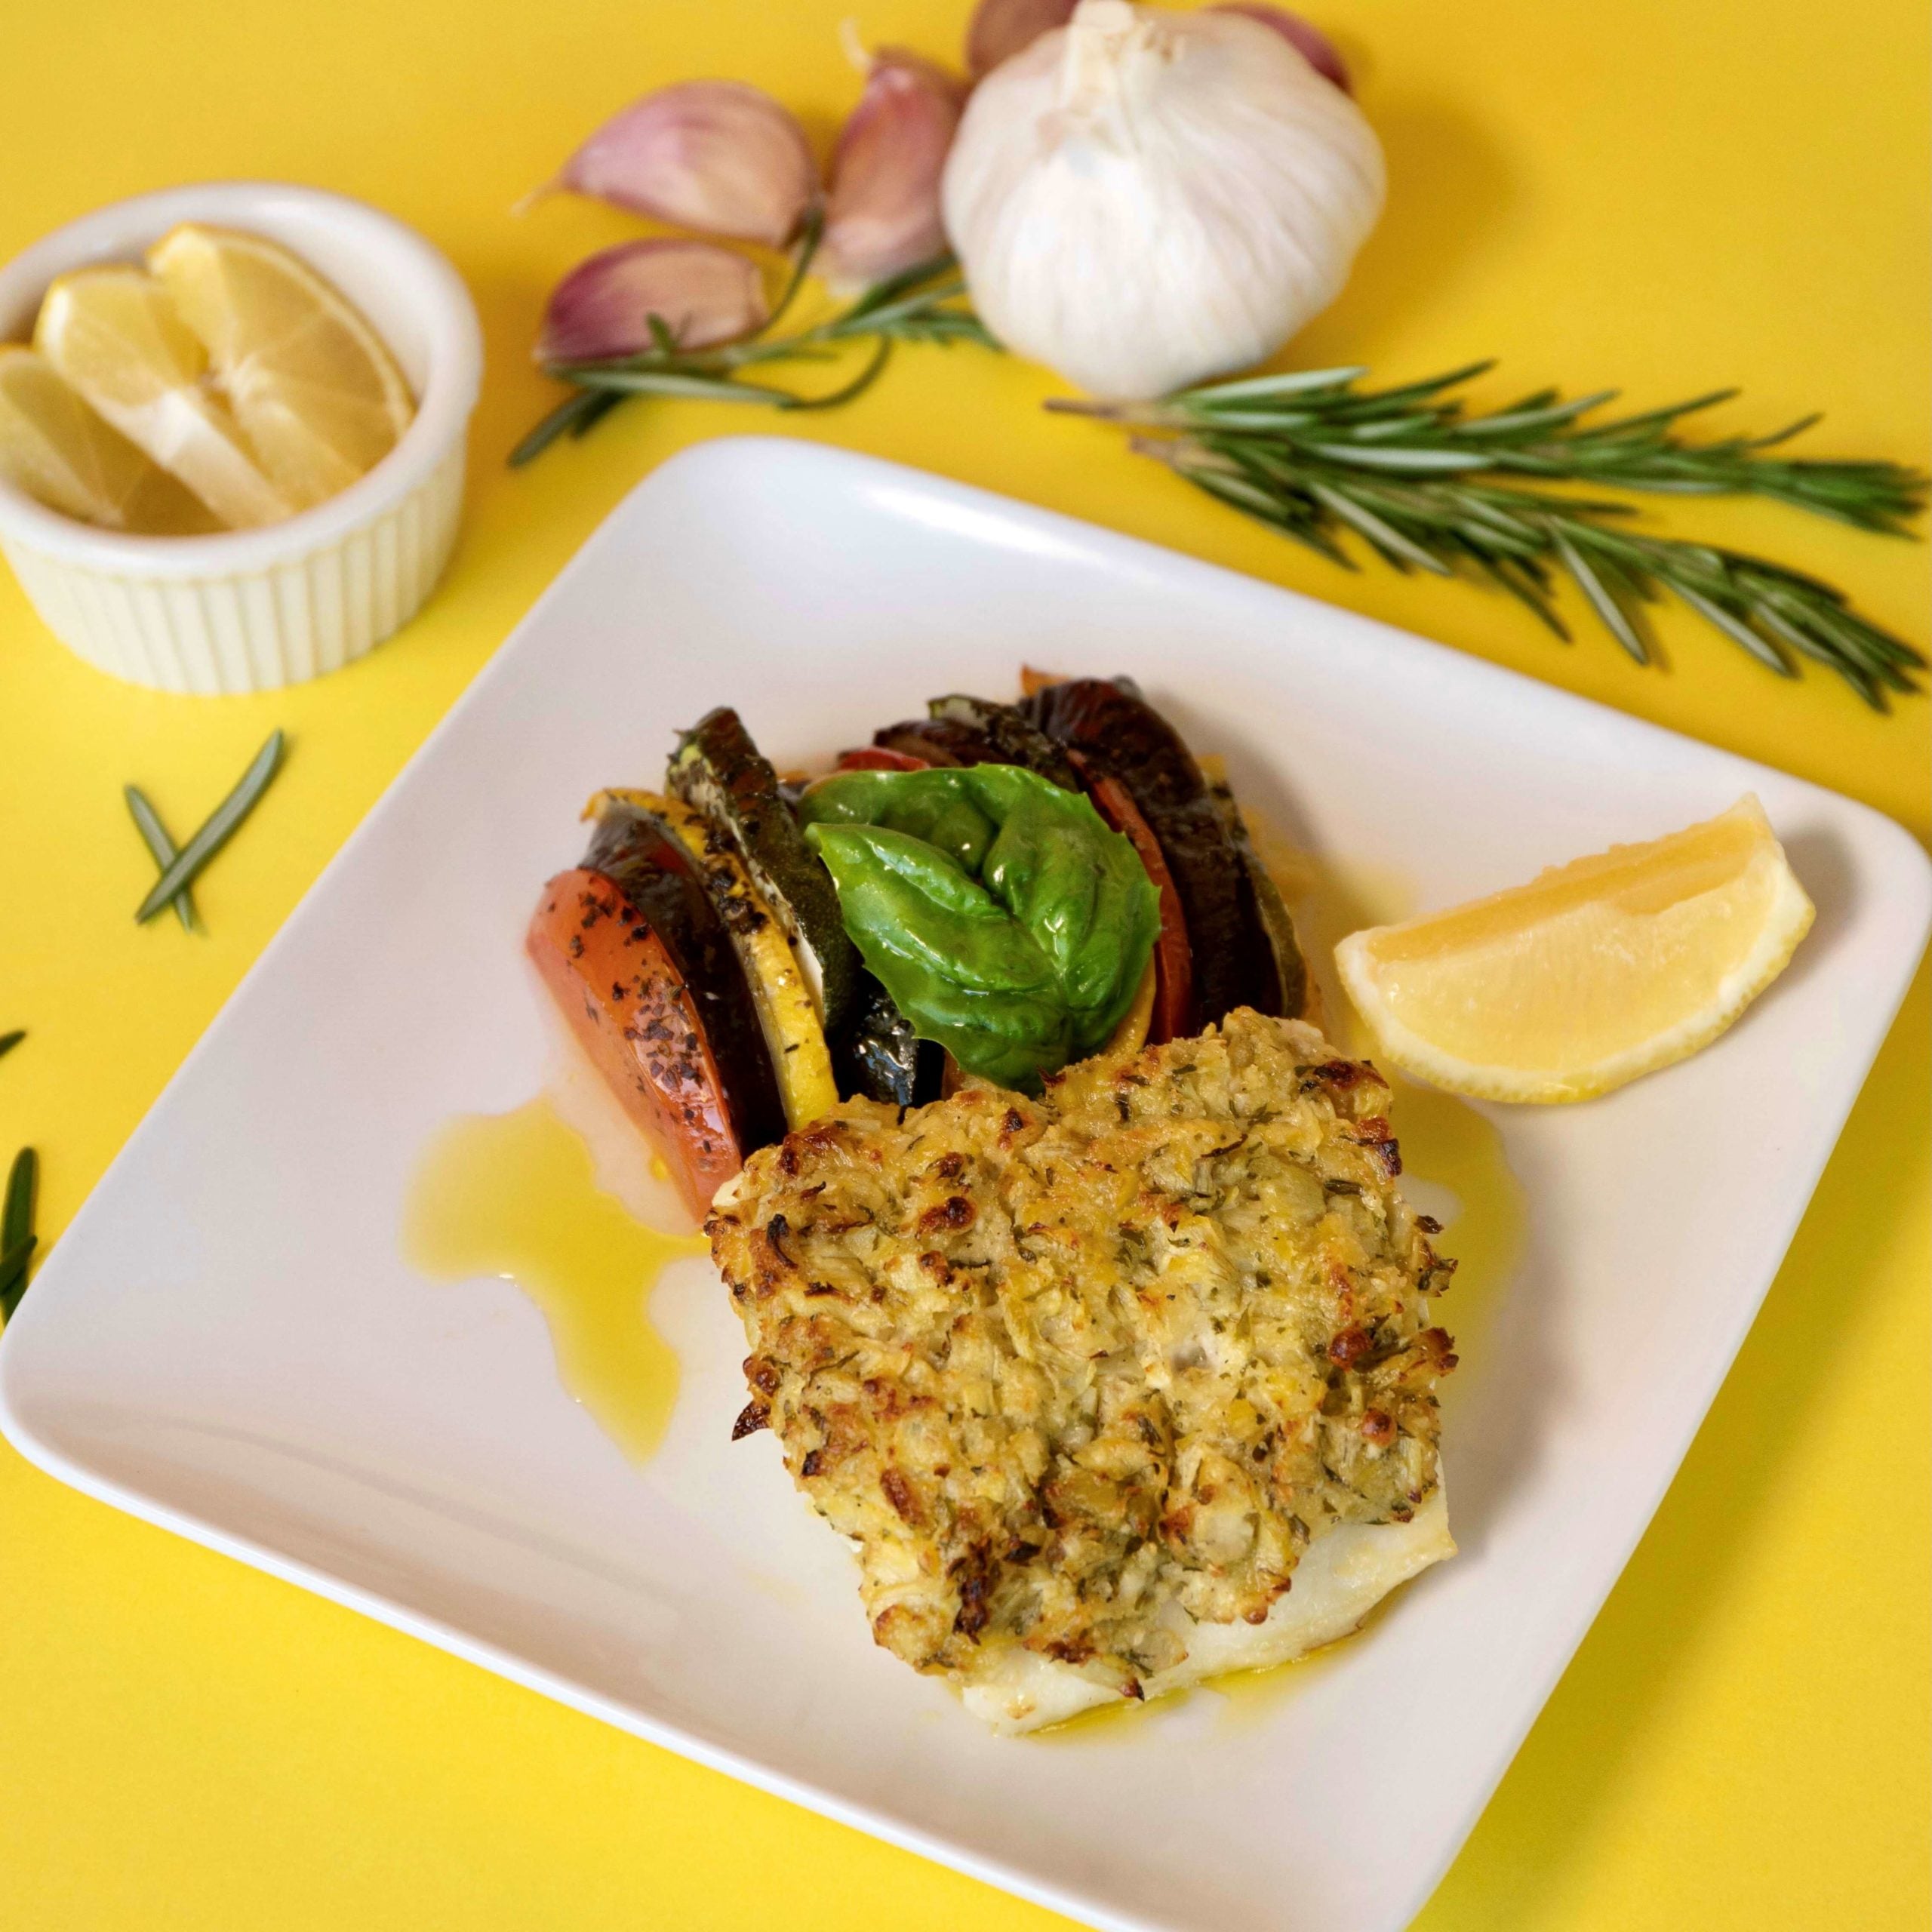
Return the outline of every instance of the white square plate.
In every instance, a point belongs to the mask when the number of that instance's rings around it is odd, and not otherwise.
[[[1101,1927],[1390,1932],[1419,1909],[1478,1814],[1649,1520],[1753,1316],[1909,978],[1932,906],[1927,860],[1903,830],[1860,804],[1347,614],[1051,515],[871,460],[752,438],[691,451],[643,483],[585,546],[291,917],[57,1245],[0,1349],[0,1423],[24,1454],[78,1487],[407,1629],[655,1741]],[[768,1435],[731,1445],[743,1340],[709,1266],[687,1263],[651,1303],[681,1361],[684,1384],[665,1447],[633,1467],[561,1389],[541,1319],[508,1282],[435,1288],[411,1273],[398,1248],[407,1183],[427,1140],[453,1115],[514,1107],[542,1084],[547,1045],[519,948],[540,881],[577,857],[580,801],[600,783],[651,783],[676,727],[731,702],[780,764],[825,755],[945,690],[1011,691],[1022,660],[1069,672],[1134,673],[1198,746],[1225,754],[1241,795],[1309,847],[1407,875],[1435,906],[1525,879],[1546,863],[1708,817],[1755,789],[1820,909],[1794,967],[1731,1033],[1694,1061],[1585,1107],[1494,1113],[1531,1213],[1523,1257],[1453,1383],[1446,1447],[1460,1558],[1421,1578],[1360,1638],[1257,1709],[1208,1694],[1060,1740],[998,1740],[869,1640],[846,1553],[791,1491]]]

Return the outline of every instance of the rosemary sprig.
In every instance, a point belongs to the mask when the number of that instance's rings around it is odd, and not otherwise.
[[[242,823],[269,786],[278,770],[285,743],[285,734],[278,728],[264,743],[238,783],[164,869],[135,913],[137,924],[151,918],[192,882]]]
[[[791,411],[825,410],[849,403],[879,378],[897,343],[967,342],[997,347],[977,316],[961,303],[964,286],[950,257],[939,257],[875,284],[844,308],[816,324],[778,336],[773,329],[792,305],[817,251],[821,226],[816,217],[808,222],[796,247],[786,286],[762,328],[743,340],[703,350],[686,350],[662,317],[648,318],[654,345],[638,354],[620,358],[546,365],[548,373],[572,386],[573,392],[534,426],[510,452],[511,467],[527,464],[565,433],[580,438],[628,396],[642,395],[728,402]],[[745,372],[772,364],[826,361],[848,344],[871,341],[873,351],[854,377],[826,392],[807,394],[752,379]]]
[[[31,1146],[20,1149],[10,1168],[3,1206],[0,1206],[0,1317],[11,1318],[26,1289],[29,1263],[38,1241],[32,1228],[38,1164],[35,1150]]]
[[[178,856],[177,849],[152,804],[138,786],[131,784],[124,787],[124,797],[135,825],[157,866],[165,869]],[[190,889],[184,885],[171,901],[183,930],[191,932],[195,930],[195,911]]]
[[[1760,495],[1872,532],[1900,536],[1924,506],[1927,478],[1896,463],[1795,459],[1769,454],[1816,420],[1810,417],[1767,437],[1690,441],[1678,432],[1684,419],[1734,394],[1721,391],[1657,410],[1586,425],[1582,419],[1613,399],[1607,391],[1566,401],[1546,389],[1495,411],[1470,416],[1449,392],[1487,371],[1486,362],[1392,389],[1361,389],[1359,367],[1262,377],[1198,388],[1148,405],[1051,401],[1049,408],[1118,422],[1136,430],[1133,448],[1161,460],[1208,493],[1352,568],[1342,540],[1351,532],[1396,569],[1479,575],[1518,598],[1561,638],[1570,635],[1552,600],[1557,574],[1569,576],[1615,639],[1640,663],[1654,657],[1642,607],[1668,592],[1779,675],[1793,676],[1804,657],[1827,666],[1875,708],[1885,709],[1887,692],[1915,692],[1923,655],[1854,611],[1833,586],[1761,558],[1631,528],[1632,506],[1567,492],[1565,485],[1647,494]]]

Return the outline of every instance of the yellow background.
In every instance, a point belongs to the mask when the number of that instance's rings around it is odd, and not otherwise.
[[[608,110],[672,78],[728,72],[767,85],[827,135],[857,89],[835,25],[945,55],[957,45],[964,0],[20,0],[7,11],[0,257],[103,201],[186,179],[251,174],[318,183],[381,203],[441,244],[476,292],[491,352],[466,534],[449,581],[422,620],[361,666],[302,691],[240,700],[171,700],[112,685],[62,652],[0,571],[0,1023],[32,1035],[0,1068],[0,1156],[30,1138],[44,1152],[43,1234],[58,1231],[315,872],[575,546],[632,482],[685,441],[766,423],[683,404],[634,409],[515,478],[503,454],[547,399],[527,349],[545,288],[587,248],[635,231],[611,211],[557,201],[518,220],[506,212]],[[217,1927],[420,1928],[1045,1927],[1051,1916],[696,1768],[366,1621],[69,1494],[0,1447],[0,1919],[26,1932]],[[1740,1361],[1652,1530],[1422,1924],[1431,1931],[1924,1927],[1927,1915],[1927,1023],[1921,977]],[[1823,407],[1820,448],[1923,461],[1928,404],[1927,17],[1922,0],[1326,0],[1391,161],[1392,203],[1347,294],[1295,351],[1408,377],[1484,354],[1506,359],[1486,392],[1618,383],[1647,404],[1724,383],[1749,392],[1721,421],[1763,429]],[[1091,427],[1041,415],[1041,376],[972,351],[911,351],[857,408],[784,426],[1015,494],[1364,609],[1863,797],[1928,835],[1927,704],[1881,721],[1820,675],[1782,687],[1690,621],[1666,620],[1670,673],[1642,673],[1593,631],[1566,651],[1496,596],[1369,571],[1347,577],[1197,497]],[[128,917],[152,875],[118,795],[138,779],[179,832],[197,822],[275,724],[294,742],[274,792],[198,890],[211,937]],[[1669,519],[1820,569],[1921,645],[1928,638],[1925,554],[1761,507],[1686,504]]]

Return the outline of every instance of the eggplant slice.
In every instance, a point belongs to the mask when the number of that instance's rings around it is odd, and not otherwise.
[[[960,694],[931,700],[928,718],[888,726],[875,734],[872,746],[881,752],[919,758],[929,765],[943,767],[998,763],[1029,768],[1071,792],[1083,790],[1082,780],[1063,749],[1013,706]]]
[[[1286,987],[1251,872],[1200,768],[1180,737],[1128,679],[1084,679],[1053,685],[1020,702],[1017,711],[1051,740],[1080,753],[1095,769],[1124,783],[1160,844],[1184,911],[1192,950],[1195,1007],[1189,1030],[1196,1031],[1244,1005],[1267,1016],[1281,1017],[1300,1010]]]
[[[681,738],[667,771],[667,788],[679,799],[730,834],[738,846],[754,883],[782,924],[818,1002],[828,1041],[835,1043],[852,1022],[863,968],[857,950],[846,933],[831,875],[801,837],[774,768],[760,752],[735,710],[722,706],[707,714]]]
[[[920,1039],[882,985],[869,973],[862,974],[860,999],[853,1023],[833,1051],[835,1072],[842,1096],[860,1096],[903,1107],[922,1105],[941,1096],[946,1054],[937,1043]]]
[[[947,768],[995,761],[990,744],[977,729],[955,721],[930,718],[906,721],[875,731],[872,742],[875,748],[918,758],[929,767]]]
[[[1225,826],[1246,870],[1257,909],[1274,958],[1281,986],[1284,1017],[1307,1018],[1310,979],[1291,914],[1279,889],[1257,850],[1232,788],[1224,782],[1213,782],[1209,786]]]
[[[1076,792],[1084,789],[1081,777],[1062,746],[1014,706],[961,694],[954,694],[932,700],[928,706],[934,722],[961,726],[977,733],[989,749],[990,755],[969,761],[1005,763],[1029,768],[1065,789]]]

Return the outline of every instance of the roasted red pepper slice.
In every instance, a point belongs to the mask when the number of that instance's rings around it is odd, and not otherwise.
[[[1097,774],[1078,752],[1070,752],[1097,811],[1109,826],[1131,841],[1157,890],[1160,903],[1160,924],[1155,943],[1156,993],[1147,1044],[1155,1045],[1187,1035],[1192,1030],[1194,1008],[1192,949],[1180,897],[1158,842],[1125,786],[1116,778]]]
[[[906,771],[931,769],[931,760],[884,746],[875,746],[851,749],[841,753],[836,763],[839,771],[865,770]]]
[[[1192,954],[1195,1000],[1190,1032],[1244,1004],[1271,1016],[1287,1011],[1280,969],[1260,910],[1253,878],[1203,774],[1174,728],[1143,699],[1129,680],[1077,679],[1047,686],[1017,706],[1022,715],[1067,749],[1080,751],[1095,771],[1124,785],[1161,846],[1185,914]]]

